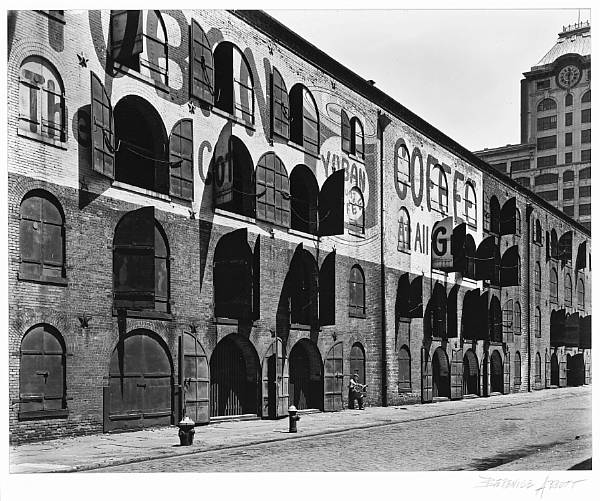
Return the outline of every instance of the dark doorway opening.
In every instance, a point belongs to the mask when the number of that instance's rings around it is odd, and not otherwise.
[[[227,416],[247,414],[257,414],[259,396],[258,373],[258,358],[253,347],[247,339],[237,334],[230,334],[218,343],[211,357],[210,364],[211,383],[210,388],[210,416]]]
[[[479,374],[479,367],[477,358],[475,354],[472,350],[467,350],[463,359],[463,395],[480,395]]]
[[[579,386],[584,384],[585,378],[585,365],[582,352],[573,356],[567,355],[567,386]]]
[[[433,378],[433,397],[445,397],[450,398],[450,375],[448,357],[442,348],[438,348],[434,353],[432,360]]]
[[[290,353],[289,360],[289,389],[290,405],[294,405],[298,410],[305,409],[316,409],[323,410],[323,371],[320,354],[318,349],[312,341],[308,339],[302,339],[295,344]]]
[[[503,393],[504,388],[503,377],[503,370],[502,359],[498,351],[499,350],[494,350],[490,358],[491,386],[491,392]]]
[[[555,386],[559,386],[559,365],[558,358],[556,353],[553,353],[551,357],[551,385]]]

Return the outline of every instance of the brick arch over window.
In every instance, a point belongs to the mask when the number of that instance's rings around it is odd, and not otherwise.
[[[350,269],[349,282],[349,312],[350,316],[364,316],[366,313],[366,288],[364,272],[359,265],[355,265]]]
[[[35,189],[27,193],[20,204],[20,257],[19,278],[27,279],[56,281],[65,278],[65,222],[63,209],[57,199],[47,191]]]
[[[214,49],[214,106],[219,109],[228,113],[241,120],[250,124],[254,124],[254,112],[255,108],[253,76],[246,58],[239,48],[231,42],[222,42]]]
[[[63,417],[67,416],[66,387],[66,353],[64,340],[60,333],[52,326],[45,324],[33,326],[26,334],[21,341],[20,356],[19,393],[20,401],[19,418],[24,419],[53,417]]]
[[[161,117],[157,110],[147,101],[139,96],[129,95],[122,98],[114,107],[114,121],[116,141],[115,164],[115,180],[145,189],[169,195],[169,148],[167,134]]]
[[[113,303],[115,307],[134,310],[147,309],[165,313],[169,312],[170,306],[170,253],[167,239],[163,229],[155,219],[153,207],[145,207],[128,213],[121,218],[115,230],[113,242]]]
[[[64,87],[62,79],[54,66],[47,59],[37,56],[31,56],[24,59],[21,65],[19,76],[20,82],[20,95],[19,132],[32,137],[51,142],[66,142],[66,123]]]
[[[317,210],[319,189],[317,181],[313,173],[306,165],[301,164],[294,167],[291,173],[289,182],[290,186],[291,206],[291,228],[311,234],[316,234],[317,230],[318,214]]]
[[[312,154],[317,155],[320,149],[320,128],[319,115],[315,100],[309,90],[301,84],[295,84],[291,89],[289,94],[290,114],[290,140],[295,143],[303,147]]]
[[[290,227],[290,184],[287,172],[283,163],[279,157],[273,153],[270,152],[263,155],[259,160],[255,172],[257,201],[256,202],[256,218],[265,221],[286,227]]]
[[[546,98],[539,102],[537,106],[537,110],[538,112],[542,112],[556,109],[557,106],[556,101],[550,98]]]

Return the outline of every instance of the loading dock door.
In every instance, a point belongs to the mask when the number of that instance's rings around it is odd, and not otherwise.
[[[182,417],[188,416],[197,424],[205,424],[209,422],[209,374],[207,357],[202,346],[192,334],[187,332],[182,334],[180,341],[180,370],[181,402],[182,406],[181,411]]]
[[[324,411],[335,411],[342,410],[343,406],[343,346],[340,341],[332,346],[327,354],[325,361],[324,388],[325,397],[324,406]]]

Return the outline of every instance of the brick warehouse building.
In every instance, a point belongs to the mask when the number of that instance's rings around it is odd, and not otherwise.
[[[589,231],[489,165],[261,11],[17,11],[9,13],[8,96],[9,307],[10,429],[12,442],[50,437],[172,424],[186,414],[200,424],[240,414],[273,419],[287,414],[288,405],[330,411],[346,408],[349,376],[355,369],[369,386],[369,401],[376,406],[591,383],[591,237]]]

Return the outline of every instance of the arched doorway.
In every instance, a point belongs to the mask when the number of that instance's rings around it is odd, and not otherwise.
[[[211,377],[210,392],[210,416],[227,416],[258,413],[259,389],[259,361],[255,350],[249,340],[237,334],[230,334],[221,340],[214,349],[210,361],[210,373]]]
[[[554,352],[551,357],[551,379],[550,384],[553,386],[559,386],[559,365],[558,358],[556,352]]]
[[[172,405],[173,383],[172,363],[166,346],[154,332],[139,329],[130,333],[120,340],[112,354],[110,362],[109,375],[108,399],[108,412],[105,418],[105,430],[137,428],[172,424],[173,410]]]
[[[584,384],[585,380],[585,365],[582,352],[572,356],[567,354],[567,386],[579,386]]]
[[[480,395],[479,378],[479,364],[475,353],[470,349],[468,349],[463,358],[463,394],[476,395]]]
[[[450,375],[448,358],[445,352],[442,348],[437,348],[434,353],[432,360],[433,384],[433,397],[445,397],[450,398]]]
[[[491,388],[491,392],[503,393],[504,388],[503,375],[503,369],[502,358],[498,350],[494,350],[490,358],[490,371],[491,379],[490,384]]]
[[[305,409],[316,409],[323,410],[323,369],[320,354],[316,345],[310,340],[305,338],[300,340],[295,344],[290,352],[289,359],[289,393],[290,405],[294,405],[298,410]]]

